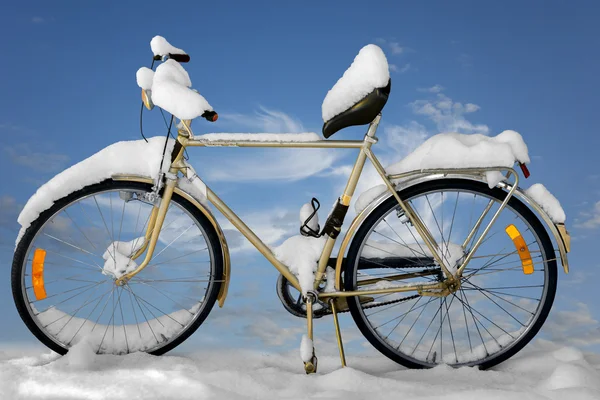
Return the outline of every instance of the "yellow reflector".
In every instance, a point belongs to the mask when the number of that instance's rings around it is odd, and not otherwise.
[[[32,282],[35,296],[37,300],[44,300],[47,296],[45,289],[43,275],[44,269],[44,264],[46,253],[46,251],[42,249],[36,249],[34,253],[32,265]]]
[[[521,260],[523,272],[525,274],[532,274],[534,271],[534,264],[531,258],[531,256],[526,243],[519,231],[513,224],[507,226],[505,230],[506,232],[513,241]]]

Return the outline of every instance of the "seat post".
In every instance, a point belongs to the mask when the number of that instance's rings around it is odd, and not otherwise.
[[[366,134],[366,136],[372,138],[375,136],[381,117],[381,113],[380,112],[370,124],[368,130]]]

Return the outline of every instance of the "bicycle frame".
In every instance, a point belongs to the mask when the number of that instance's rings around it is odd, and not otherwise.
[[[326,299],[365,295],[415,291],[422,295],[441,297],[458,290],[461,275],[465,268],[517,188],[519,179],[515,170],[507,167],[451,169],[431,169],[414,171],[388,176],[370,147],[378,141],[375,135],[381,116],[379,114],[369,126],[364,140],[323,140],[307,142],[253,141],[229,140],[209,141],[195,138],[190,126],[192,121],[182,120],[179,127],[176,147],[172,155],[172,162],[166,178],[162,199],[159,206],[154,208],[146,234],[146,243],[132,258],[137,258],[146,250],[146,256],[137,269],[119,278],[116,284],[122,284],[145,268],[151,260],[177,180],[177,174],[188,175],[191,168],[183,158],[185,147],[253,147],[276,148],[337,148],[358,149],[359,153],[349,177],[343,193],[339,198],[340,204],[348,207],[367,159],[369,159],[410,222],[415,228],[434,259],[445,273],[446,279],[442,282],[411,285],[382,289],[343,291],[340,285],[340,278],[343,255],[353,233],[359,225],[354,223],[345,237],[337,257],[336,272],[336,292],[318,293],[319,298]],[[506,197],[478,238],[455,274],[450,273],[449,268],[442,259],[438,245],[430,232],[410,206],[400,198],[392,181],[398,179],[405,179],[420,175],[443,174],[465,174],[473,176],[480,176],[489,171],[505,171],[507,178],[514,177],[514,182],[508,190]],[[206,187],[206,197],[298,291],[302,291],[297,278],[289,271],[288,267],[278,260],[267,246],[210,188]],[[337,238],[328,237],[319,260],[314,285],[315,290],[322,281]],[[465,242],[463,248],[472,241],[492,206],[491,201],[473,227]],[[406,273],[396,276],[398,280],[411,278]]]

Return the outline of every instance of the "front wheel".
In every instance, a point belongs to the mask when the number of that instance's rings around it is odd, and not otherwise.
[[[115,281],[124,269],[128,272],[144,259],[145,253],[133,261],[131,255],[141,248],[153,207],[145,195],[153,190],[150,184],[107,180],[74,192],[57,201],[31,224],[18,244],[14,256],[11,279],[13,296],[20,316],[33,334],[48,347],[63,355],[73,345],[84,338],[97,353],[120,354],[142,351],[158,355],[173,349],[191,335],[205,319],[213,306],[221,287],[223,266],[222,250],[216,232],[206,217],[191,203],[176,194],[172,198],[153,256],[148,266],[123,286],[116,286]]]
[[[415,292],[374,295],[368,303],[355,297],[348,299],[350,311],[358,327],[372,345],[389,358],[409,368],[428,368],[442,363],[457,366],[477,366],[488,368],[511,357],[526,345],[539,331],[551,308],[555,295],[557,279],[556,260],[552,244],[543,225],[528,207],[513,196],[463,272],[460,289],[445,297],[420,296]],[[349,249],[344,277],[345,290],[384,288],[396,285],[439,282],[445,278],[443,272],[434,261],[419,235],[404,215],[395,198],[391,197],[376,208],[358,230]],[[469,251],[506,196],[506,192],[498,188],[490,189],[485,183],[456,179],[443,179],[419,184],[400,191],[399,196],[408,203],[427,227],[440,247],[444,260],[456,266]],[[519,233],[526,245],[518,245],[509,234]],[[469,234],[483,216],[483,222],[472,239],[468,240]],[[519,253],[524,253],[524,247],[529,253],[529,262],[522,260]]]

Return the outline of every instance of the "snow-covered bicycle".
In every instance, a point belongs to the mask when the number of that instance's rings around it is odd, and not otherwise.
[[[164,61],[154,70],[142,67],[136,74],[146,108],[158,106],[179,119],[176,139],[159,138],[117,143],[66,170],[38,189],[18,216],[22,228],[17,239],[12,270],[12,290],[17,309],[31,332],[50,349],[62,354],[83,339],[98,353],[123,354],[138,351],[162,354],[178,346],[200,326],[216,303],[224,305],[231,276],[228,245],[209,204],[223,214],[280,272],[276,290],[287,311],[307,319],[308,331],[302,340],[301,353],[307,373],[316,371],[316,359],[312,340],[314,318],[333,316],[342,365],[345,361],[337,314],[349,311],[363,335],[385,356],[410,368],[426,368],[441,364],[490,367],[514,355],[536,335],[550,311],[556,292],[558,260],[567,273],[570,241],[560,203],[539,183],[521,191],[515,165],[520,165],[527,177],[528,149],[518,132],[505,131],[494,137],[450,133],[435,135],[398,163],[384,169],[370,149],[378,140],[375,134],[391,88],[387,60],[379,46],[366,45],[323,101],[324,138],[350,125],[369,125],[364,140],[325,140],[316,134],[193,134],[190,122],[199,116],[214,122],[219,115],[192,86],[188,74],[179,62],[188,62],[189,56],[157,35],[150,44],[156,61]],[[359,153],[344,190],[321,227],[318,218],[318,200],[314,199],[300,210],[300,233],[274,249],[266,245],[199,177],[184,157],[184,149],[197,146],[354,149]],[[355,204],[356,216],[344,233],[342,226],[367,158],[384,182],[360,195]],[[341,245],[334,247],[341,233]]]

